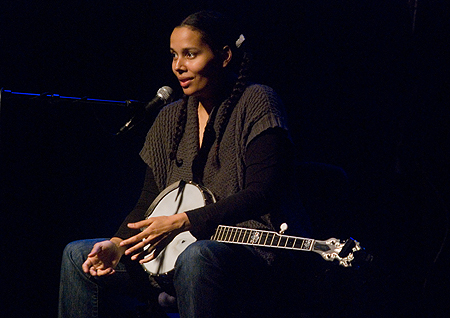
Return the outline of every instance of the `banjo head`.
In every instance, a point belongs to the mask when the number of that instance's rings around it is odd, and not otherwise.
[[[215,201],[211,192],[192,182],[186,183],[182,181],[178,181],[167,188],[156,198],[148,210],[145,216],[146,218],[160,216],[169,216],[202,207],[211,202]],[[161,252],[155,259],[146,263],[142,264],[145,270],[152,276],[164,275],[174,269],[176,260],[181,253],[186,249],[186,247],[197,240],[188,232],[182,232],[173,239]],[[144,250],[149,249],[147,245]]]

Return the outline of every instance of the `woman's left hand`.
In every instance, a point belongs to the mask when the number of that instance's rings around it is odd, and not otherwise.
[[[188,217],[184,212],[176,215],[152,217],[135,223],[129,223],[127,227],[134,229],[146,228],[142,232],[125,240],[120,243],[120,246],[128,246],[127,250],[125,251],[125,255],[132,255],[131,260],[139,260],[140,264],[153,260],[172,240],[176,236],[181,232],[189,230],[190,224]],[[146,245],[149,245],[148,249],[144,250]]]

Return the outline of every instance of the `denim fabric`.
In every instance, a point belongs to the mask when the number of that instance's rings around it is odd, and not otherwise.
[[[182,318],[259,317],[269,317],[270,300],[271,278],[268,265],[251,247],[210,241],[197,241],[192,244],[178,257],[174,272],[173,282],[176,292],[178,308]],[[156,299],[159,290],[150,286],[148,276],[139,265],[135,268],[126,262],[120,262],[116,268],[116,273],[107,277],[92,277],[88,274],[84,273],[81,266],[95,243],[104,239],[73,241],[64,249],[61,271],[59,308],[59,318],[102,317],[130,317],[130,312],[136,312],[135,308],[139,301],[139,296],[143,293]],[[160,317],[157,312],[150,314],[151,317]]]
[[[137,272],[141,271],[144,275],[140,277],[141,283],[137,282],[137,280],[130,276],[130,268],[120,261],[116,268],[116,273],[107,277],[92,277],[82,271],[82,264],[86,259],[94,244],[105,239],[92,239],[88,240],[82,240],[73,242],[67,245],[63,253],[60,282],[59,307],[58,318],[101,317],[123,317],[127,316],[129,312],[135,312],[135,307],[141,303],[138,298],[149,295],[140,295],[149,291],[142,287],[147,285],[145,272],[140,268]]]
[[[174,279],[174,285],[177,295],[178,309],[182,318],[257,317],[265,317],[270,316],[268,310],[271,306],[269,302],[272,298],[270,292],[271,288],[271,277],[268,265],[264,261],[251,247],[239,245],[221,243],[214,241],[205,240],[196,242],[188,246],[186,250],[178,257],[175,268]]]

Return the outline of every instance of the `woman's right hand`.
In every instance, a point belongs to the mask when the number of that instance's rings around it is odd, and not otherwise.
[[[88,257],[82,266],[83,271],[93,276],[105,276],[113,274],[115,272],[115,268],[124,253],[125,248],[119,246],[121,239],[116,238],[112,238],[111,240],[102,241],[95,244],[92,250],[88,255]]]

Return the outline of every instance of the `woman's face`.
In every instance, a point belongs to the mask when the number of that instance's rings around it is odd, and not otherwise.
[[[207,98],[212,96],[219,86],[223,67],[227,65],[216,56],[208,45],[203,42],[200,32],[191,29],[187,27],[178,27],[174,29],[170,38],[170,49],[172,56],[172,69],[179,81],[184,93],[189,96],[194,95]]]

